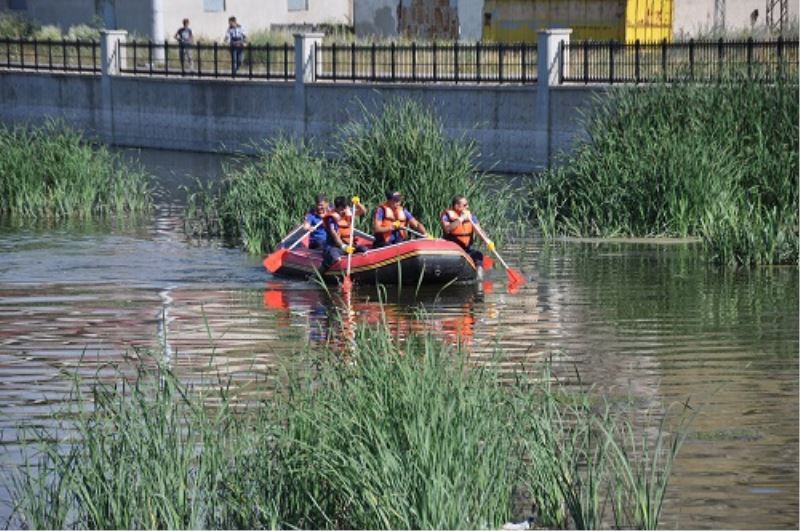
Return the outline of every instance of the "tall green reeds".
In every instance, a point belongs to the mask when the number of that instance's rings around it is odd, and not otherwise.
[[[466,195],[472,211],[479,216],[484,227],[493,234],[509,228],[508,215],[518,214],[519,205],[510,186],[488,186],[485,175],[477,169],[475,142],[466,138],[451,139],[446,136],[441,121],[432,110],[412,100],[401,100],[388,103],[376,112],[362,109],[360,118],[347,123],[341,130],[342,163],[351,171],[360,187],[360,193],[374,205],[384,200],[384,191],[399,190],[405,194],[406,203],[412,212],[435,234],[441,234],[438,218],[456,193]]]
[[[680,447],[665,444],[673,436],[664,429],[638,446],[639,431],[629,430],[629,406],[617,411],[588,390],[553,387],[551,372],[519,373],[509,383],[490,365],[478,366],[463,352],[426,334],[400,342],[385,329],[359,326],[350,350],[307,352],[302,364],[278,380],[285,382],[260,404],[236,403],[223,380],[216,391],[194,389],[181,384],[165,364],[152,357],[141,358],[135,379],[121,371],[117,382],[95,384],[90,395],[81,395],[82,382],[75,380],[76,398],[70,411],[54,415],[62,431],[35,430],[27,434],[31,439],[13,489],[16,525],[40,528],[363,528],[497,528],[510,518],[521,497],[537,508],[541,525],[590,528],[608,525],[655,527],[672,461]]]
[[[302,222],[306,213],[311,207],[317,194],[326,193],[331,201],[337,195],[351,196],[355,187],[350,184],[349,173],[338,165],[314,154],[308,147],[287,139],[279,139],[269,148],[259,150],[255,157],[239,160],[224,167],[225,177],[220,187],[204,186],[199,182],[187,191],[187,218],[195,234],[222,234],[231,239],[240,241],[250,253],[258,254],[272,248],[292,229]]]
[[[130,212],[139,213],[146,212],[151,206],[151,187],[149,178],[142,171],[127,167],[104,147],[88,145],[78,132],[62,123],[49,122],[38,128],[32,129],[14,128],[0,124],[0,213],[25,218],[41,218],[88,217],[92,215]]]
[[[450,529],[498,527],[510,516],[511,499],[520,467],[513,429],[509,396],[503,392],[493,371],[468,368],[465,357],[426,337],[416,337],[400,347],[390,335],[362,330],[355,340],[358,350],[348,359],[339,359],[312,378],[301,380],[292,391],[299,398],[293,403],[288,420],[288,455],[292,463],[286,480],[308,496],[291,509],[291,521],[305,528],[363,528]]]
[[[218,218],[223,233],[241,240],[248,251],[255,254],[268,251],[301,221],[318,193],[326,193],[331,200],[337,195],[358,195],[370,210],[385,200],[385,191],[400,190],[405,194],[407,208],[435,234],[440,232],[438,217],[457,193],[467,195],[472,210],[493,238],[501,240],[513,225],[506,220],[523,205],[508,185],[487,184],[487,178],[476,168],[474,143],[464,139],[447,139],[439,119],[429,110],[411,101],[388,103],[376,113],[363,109],[361,118],[346,123],[340,128],[336,150],[342,157],[330,162],[306,147],[284,138],[258,153],[256,159],[228,167],[223,185],[217,194],[201,187],[189,191],[189,217],[194,221],[200,221],[196,233],[213,233],[205,219]],[[359,220],[359,229],[371,232],[371,220]],[[219,209],[213,217],[207,214],[213,209]]]
[[[545,235],[563,234],[593,236],[701,236],[714,260],[724,263],[797,263],[798,257],[798,106],[796,85],[731,82],[712,85],[677,85],[619,89],[597,98],[587,123],[588,139],[578,145],[557,170],[546,171],[532,189],[532,205]]]

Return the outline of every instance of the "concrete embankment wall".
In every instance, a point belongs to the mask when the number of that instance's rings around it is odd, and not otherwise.
[[[583,132],[581,116],[590,108],[594,93],[602,88],[560,86],[558,73],[568,66],[560,64],[559,46],[569,37],[569,29],[539,31],[537,81],[536,85],[466,85],[438,83],[400,84],[318,82],[315,74],[322,65],[316,63],[314,48],[322,44],[322,34],[295,34],[295,78],[291,81],[270,82],[223,79],[196,79],[121,75],[118,66],[125,63],[119,43],[125,32],[105,31],[100,42],[101,74],[63,74],[48,72],[4,71],[0,77],[0,121],[11,124],[35,125],[57,117],[111,145],[213,152],[251,152],[264,143],[282,136],[302,138],[334,157],[338,133],[347,121],[364,119],[364,111],[379,111],[387,101],[411,99],[432,110],[440,119],[449,137],[475,140],[480,168],[504,172],[532,172],[551,165],[556,154],[570,149]]]
[[[403,98],[414,99],[434,110],[450,136],[471,138],[477,142],[480,167],[497,171],[528,172],[547,166],[549,156],[569,147],[581,132],[580,111],[589,107],[595,89],[583,87],[557,87],[550,90],[549,117],[537,107],[537,86],[391,85],[386,84],[318,83],[307,84],[299,88],[294,82],[270,82],[182,79],[112,76],[104,88],[101,76],[51,73],[4,72],[0,77],[0,120],[7,124],[36,125],[50,118],[60,118],[110,144],[122,146],[221,152],[252,151],[253,146],[283,135],[307,138],[320,148],[331,152],[340,126],[348,120],[362,116],[362,109],[376,110],[386,101]]]

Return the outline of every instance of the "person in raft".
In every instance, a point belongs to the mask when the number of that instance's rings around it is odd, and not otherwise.
[[[373,218],[373,231],[375,239],[373,247],[377,248],[402,242],[407,239],[408,231],[404,228],[409,227],[427,237],[426,230],[422,223],[415,219],[411,213],[402,206],[403,196],[399,191],[392,191],[386,193],[386,201],[376,208]]]
[[[328,200],[326,194],[318,194],[315,198],[315,205],[306,213],[303,225],[304,231],[310,231],[309,240],[309,249],[324,249],[327,239],[327,234],[323,222],[325,217],[330,211]]]
[[[323,254],[322,269],[326,269],[344,255],[355,252],[362,253],[368,251],[366,247],[359,245],[350,248],[350,239],[353,228],[353,216],[360,217],[366,215],[366,209],[361,203],[358,196],[352,197],[353,211],[348,207],[344,196],[339,196],[334,199],[334,208],[325,217],[324,225],[327,235],[327,239]]]
[[[444,239],[456,243],[462,247],[472,259],[476,266],[479,280],[483,278],[483,254],[473,247],[476,234],[480,229],[477,216],[469,211],[468,201],[464,195],[457,195],[452,198],[450,208],[443,211],[440,217],[440,221],[443,229]],[[494,249],[494,243],[490,240],[485,241],[490,251]]]

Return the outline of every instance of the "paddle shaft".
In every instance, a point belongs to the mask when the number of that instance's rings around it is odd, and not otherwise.
[[[492,250],[492,251],[503,266],[507,270],[511,269],[510,268],[505,261],[501,256],[496,249]],[[483,240],[488,246],[489,239],[478,225],[474,225],[474,227]]]
[[[352,206],[351,220],[350,227],[350,232],[348,246],[350,249],[347,250],[352,250],[354,239],[355,230],[356,214],[356,207],[355,202]],[[349,279],[351,271],[352,256],[353,252],[348,252],[347,268],[346,277]]]
[[[284,247],[280,248],[272,252],[264,261],[265,268],[274,273],[282,267],[283,258],[288,252],[296,247],[305,239],[306,235],[317,229],[324,222],[321,221],[308,230],[292,244],[288,248]]]
[[[423,238],[429,237],[407,226],[396,230],[405,230],[416,236]]]
[[[322,220],[312,227],[306,231],[306,233],[285,250],[289,251],[293,249],[299,245],[305,237],[305,236],[309,234],[318,228],[323,224],[324,220]]]

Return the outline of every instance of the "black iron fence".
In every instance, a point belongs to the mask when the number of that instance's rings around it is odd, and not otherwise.
[[[560,45],[560,82],[595,83],[711,82],[727,79],[766,81],[798,79],[798,40],[779,39],[771,41],[694,41],[671,43],[574,42]],[[480,83],[535,83],[537,79],[538,51],[535,44],[434,43],[427,44],[329,44],[315,47],[316,78],[322,80],[345,81]],[[294,80],[295,50],[291,45],[246,45],[238,49],[218,44],[194,44],[189,46],[167,43],[130,42],[117,44],[117,59],[120,72],[137,75]],[[0,38],[0,68],[33,70],[100,73],[100,44],[95,41],[47,40]]]
[[[755,41],[751,39],[744,41],[693,41],[674,43],[656,43],[580,42],[560,45],[561,66],[559,78],[561,82],[600,83],[701,82],[713,82],[725,79],[745,79],[767,81],[798,79],[798,40],[786,41],[780,38],[773,41]]]
[[[271,79],[289,80],[294,78],[295,64],[294,47],[287,44],[281,45],[262,45],[256,46],[248,44],[241,47],[215,44],[195,44],[184,46],[179,44],[144,42],[118,43],[118,52],[119,70],[123,73],[139,75],[218,78]]]
[[[11,69],[100,73],[100,47],[97,41],[65,40],[47,40],[0,38],[0,67]]]
[[[315,47],[316,79],[339,81],[428,82],[473,83],[534,83],[537,79],[537,47],[533,44],[462,44],[457,42],[441,44],[435,42],[428,44],[396,44],[380,45],[334,44]]]

